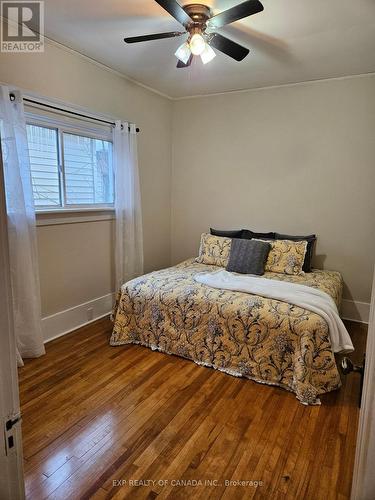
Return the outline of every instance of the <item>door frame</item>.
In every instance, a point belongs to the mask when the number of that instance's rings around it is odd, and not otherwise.
[[[20,500],[25,498],[23,468],[22,438],[20,422],[16,423],[11,430],[6,431],[6,422],[10,420],[16,420],[20,413],[20,409],[16,355],[16,347],[13,320],[13,309],[10,276],[7,217],[5,195],[4,176],[0,140],[0,298],[0,382],[0,416],[2,429],[0,431],[0,498],[6,500]],[[10,435],[14,442],[14,446],[10,449],[7,444]]]
[[[374,473],[375,465],[375,272],[374,274],[372,294],[369,323],[366,350],[366,361],[361,405],[356,448],[356,454],[354,467],[351,500],[372,500],[375,496],[375,477]]]

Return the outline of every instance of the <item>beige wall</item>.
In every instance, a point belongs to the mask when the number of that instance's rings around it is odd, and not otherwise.
[[[45,316],[111,293],[114,289],[114,273],[113,250],[114,221],[107,220],[91,222],[37,227],[40,268],[41,294],[43,299],[43,312]]]
[[[345,298],[369,303],[374,261],[375,235],[375,76],[368,76],[223,95],[179,101],[174,104],[173,139],[172,205],[172,259],[174,263],[197,254],[200,233],[209,230],[210,226],[227,229],[246,227],[257,230],[287,232],[297,234],[318,233],[316,266],[342,271],[345,282]]]
[[[170,210],[171,124],[172,103],[167,99],[146,90],[74,53],[53,45],[47,45],[45,54],[0,54],[0,81],[18,86],[26,90],[88,108],[93,111],[104,113],[135,122],[141,129],[139,136],[139,156],[142,199],[146,271],[167,266],[170,261]],[[38,228],[43,316],[49,315],[104,295],[113,290],[112,278],[113,262],[113,241],[110,222],[93,222],[85,224],[51,226]]]
[[[145,271],[164,267],[197,254],[200,233],[212,226],[224,228],[246,227],[263,230],[298,233],[316,232],[319,236],[315,266],[340,270],[345,278],[345,298],[369,302],[375,240],[375,198],[373,194],[375,182],[375,76],[359,77],[172,102],[121,77],[74,53],[54,45],[48,45],[46,53],[29,55],[0,54],[0,80],[37,93],[135,122],[142,129],[139,138],[139,153],[145,247]],[[113,289],[113,220],[38,227],[43,316],[49,315],[110,293]]]

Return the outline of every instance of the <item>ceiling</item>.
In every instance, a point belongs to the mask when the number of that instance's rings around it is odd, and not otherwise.
[[[176,21],[153,0],[108,0],[100,2],[91,0],[45,0],[46,35],[51,38],[96,60],[155,90],[174,98],[254,88],[366,73],[375,72],[375,0],[262,0],[265,11],[228,26],[217,31],[250,48],[250,54],[243,62],[236,62],[220,52],[212,62],[204,66],[198,57],[190,68],[176,69],[176,60],[174,53],[179,45],[184,41],[184,37],[127,45],[123,41],[124,36],[134,36],[159,32],[181,30],[181,25]],[[215,14],[237,4],[243,0],[204,0],[205,4],[210,6]],[[193,3],[192,0],[180,0],[181,4]]]

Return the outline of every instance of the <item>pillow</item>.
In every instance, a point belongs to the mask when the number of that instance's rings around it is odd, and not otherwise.
[[[269,253],[265,267],[265,271],[269,272],[280,273],[291,275],[299,275],[304,274],[302,269],[304,263],[307,246],[307,241],[296,242],[288,240],[273,240],[268,242],[271,244],[271,249]]]
[[[210,229],[210,234],[213,235],[222,237],[233,238],[241,238],[242,236],[242,230],[228,230],[230,231],[222,230],[218,230],[211,228]]]
[[[286,234],[275,233],[275,239],[280,240],[303,241],[307,241],[307,247],[304,264],[303,265],[303,272],[311,272],[313,254],[316,241],[316,235],[300,236],[284,235]]]
[[[243,229],[242,232],[241,238],[248,239],[257,239],[274,240],[275,238],[275,233],[273,232],[263,233],[259,233],[251,231],[252,230]]]
[[[196,262],[223,267],[227,267],[226,266],[228,262],[231,244],[232,240],[230,238],[226,238],[203,233],[201,236],[201,240],[198,259],[197,257]]]
[[[233,239],[231,245],[229,259],[226,269],[227,271],[245,274],[263,275],[266,261],[271,248],[270,243],[264,241],[239,239]]]

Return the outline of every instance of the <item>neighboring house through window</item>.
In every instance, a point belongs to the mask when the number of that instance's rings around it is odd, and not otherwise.
[[[108,127],[97,130],[80,121],[76,123],[71,120],[62,118],[54,118],[27,113],[27,131],[34,198],[36,210],[57,210],[114,207],[114,180],[111,131]]]

